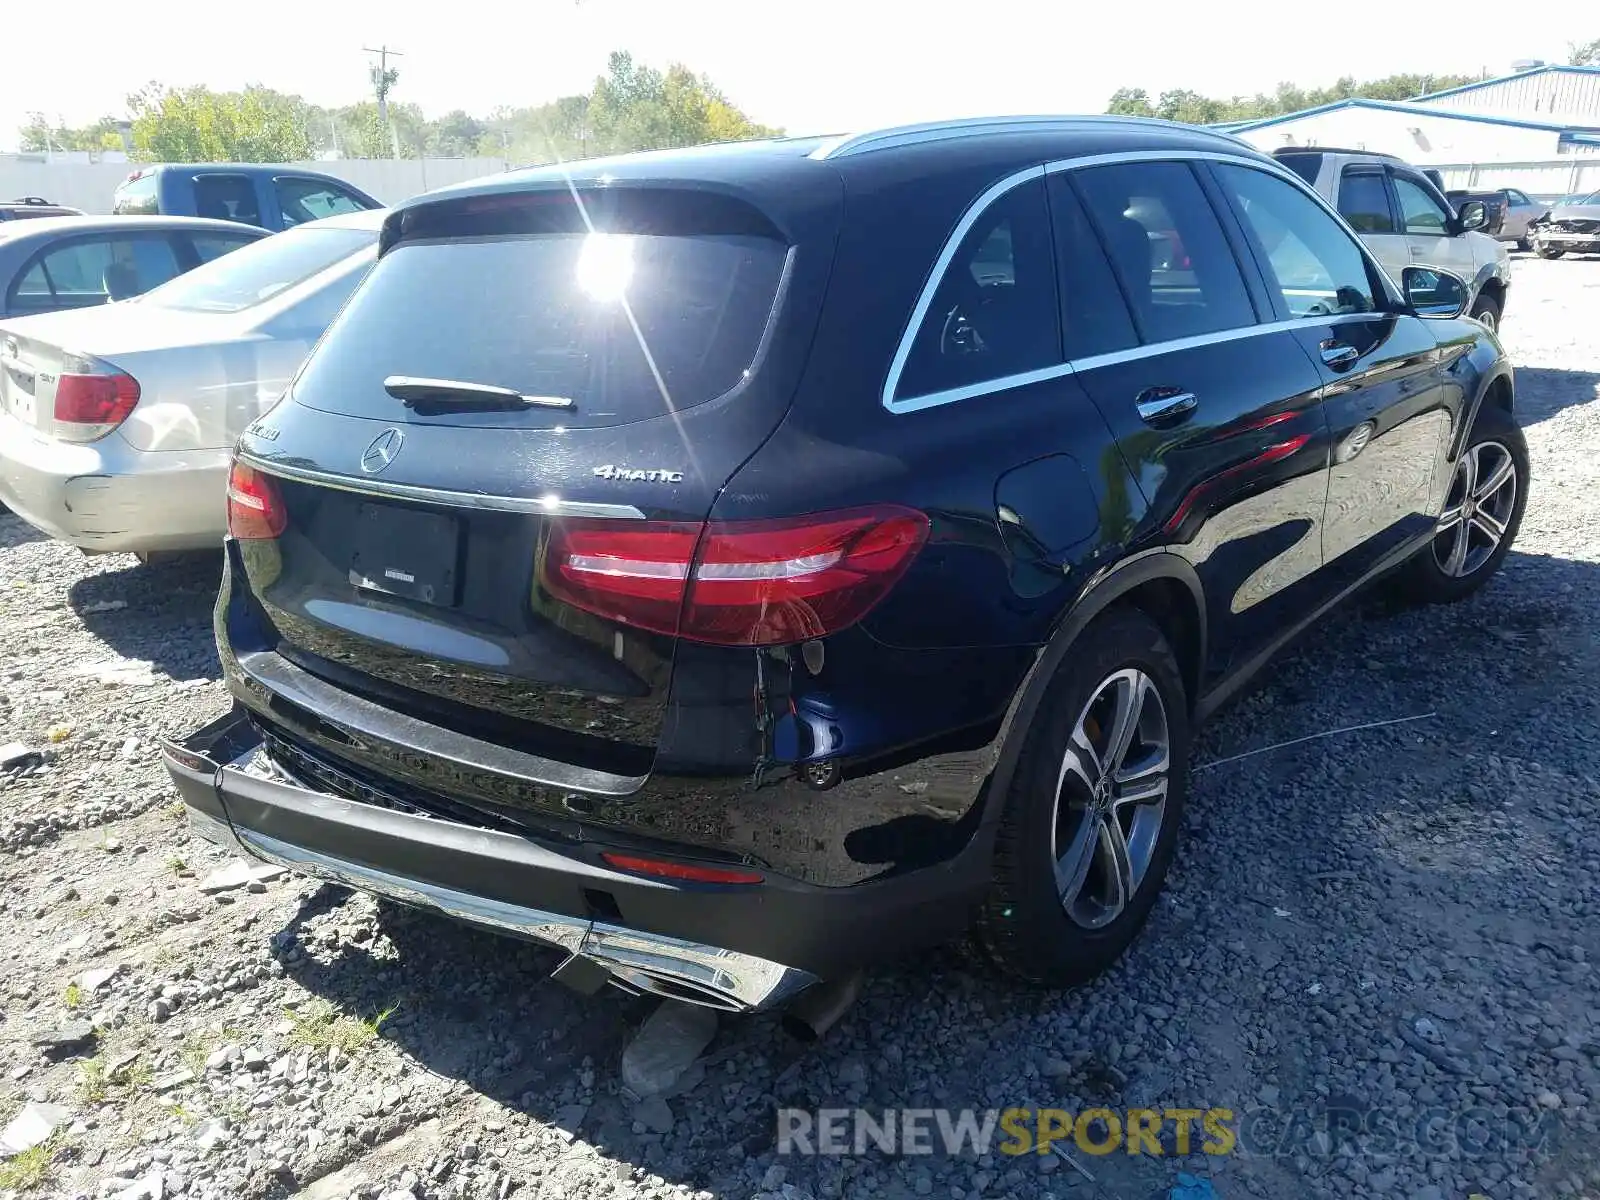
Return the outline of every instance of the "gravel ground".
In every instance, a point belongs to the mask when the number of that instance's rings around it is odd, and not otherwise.
[[[622,1089],[622,1054],[655,1005],[613,993],[579,999],[549,981],[550,954],[290,877],[213,879],[233,859],[190,837],[152,749],[156,736],[183,733],[224,710],[208,621],[214,566],[142,570],[125,558],[85,559],[0,515],[0,738],[44,749],[45,763],[0,778],[0,1123],[44,1111],[59,1128],[40,1150],[0,1163],[0,1196],[435,1200],[442,1197],[1166,1196],[1193,1195],[1436,1198],[1600,1195],[1600,1033],[1594,965],[1600,958],[1600,452],[1600,262],[1519,260],[1504,337],[1515,359],[1537,481],[1517,549],[1491,587],[1458,608],[1396,613],[1374,600],[1331,619],[1204,734],[1183,846],[1166,894],[1136,950],[1108,978],[1068,995],[1008,990],[946,952],[875,974],[856,1007],[817,1048],[788,1041],[772,1018],[724,1019],[705,1053],[666,1094],[639,1104]],[[1141,1154],[812,1158],[775,1155],[775,1107],[1229,1107],[1245,1151],[1226,1157]],[[1317,740],[1226,764],[1216,760],[1320,731],[1423,713],[1427,719]],[[1422,1150],[1400,1137],[1431,1115]]]

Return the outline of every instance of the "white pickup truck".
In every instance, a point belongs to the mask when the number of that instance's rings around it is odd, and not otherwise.
[[[1398,280],[1405,266],[1437,267],[1465,280],[1471,294],[1468,313],[1490,329],[1497,329],[1505,310],[1510,278],[1510,256],[1504,243],[1477,231],[1487,217],[1481,202],[1467,201],[1458,215],[1431,179],[1399,158],[1363,151],[1297,147],[1277,150],[1273,157],[1303,178],[1338,210],[1392,278]]]

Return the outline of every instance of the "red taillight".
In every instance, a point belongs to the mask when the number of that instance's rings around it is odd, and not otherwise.
[[[911,509],[884,506],[772,521],[689,523],[625,523],[606,520],[557,522],[548,550],[542,581],[556,598],[627,625],[722,645],[769,645],[822,637],[857,622],[890,591],[927,539],[928,517]]]
[[[761,874],[749,871],[687,864],[609,852],[600,855],[607,864],[619,869],[669,879],[692,882],[747,885],[760,883],[764,880]]]
[[[140,399],[140,386],[132,376],[120,371],[110,370],[100,373],[62,373],[57,378],[53,413],[57,436],[65,440],[86,441],[98,439],[116,429],[133,411]]]
[[[231,469],[227,490],[227,513],[229,534],[236,539],[245,540],[275,539],[282,534],[286,525],[286,515],[280,491],[272,478],[242,463],[235,462]]]

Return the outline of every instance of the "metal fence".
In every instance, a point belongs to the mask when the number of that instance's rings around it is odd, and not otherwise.
[[[32,195],[94,214],[109,214],[115,187],[138,166],[124,162],[74,163],[45,161],[41,156],[0,156],[0,201]],[[509,166],[504,160],[492,158],[468,158],[464,159],[336,160],[285,164],[284,170],[311,170],[345,180],[388,205],[435,188],[505,171]]]
[[[1600,158],[1570,157],[1557,160],[1506,163],[1441,165],[1434,168],[1441,172],[1447,188],[1480,189],[1514,187],[1539,200],[1548,201],[1574,194],[1600,191]]]

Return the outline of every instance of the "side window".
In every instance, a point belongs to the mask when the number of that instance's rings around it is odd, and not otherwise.
[[[1137,332],[1096,232],[1066,174],[1052,174],[1049,179],[1055,245],[1058,262],[1063,334],[1067,359],[1075,359],[1126,349],[1138,344]]]
[[[1383,173],[1377,170],[1346,168],[1342,174],[1338,198],[1338,211],[1355,231],[1362,234],[1392,234],[1397,232],[1391,211],[1388,191]]]
[[[1220,164],[1214,170],[1225,193],[1238,209],[1248,235],[1253,238],[1268,267],[1268,284],[1278,288],[1292,317],[1311,317],[1376,311],[1375,294],[1366,259],[1357,244],[1322,207],[1294,186],[1261,170]]]
[[[41,262],[58,300],[74,305],[124,299],[140,294],[180,274],[180,269],[171,245],[162,237],[76,241],[46,253]]]
[[[204,264],[251,243],[258,239],[212,234],[194,234],[188,236],[199,263]]]
[[[1439,236],[1445,236],[1449,234],[1450,217],[1447,211],[1430,192],[1417,182],[1397,173],[1393,179],[1406,233]]]
[[[1532,202],[1526,194],[1516,189],[1507,189],[1507,194],[1510,204],[1514,206],[1531,206]]]
[[[363,211],[364,207],[343,189],[325,182],[307,179],[279,178],[275,183],[280,210],[286,227],[335,215]]]
[[[42,260],[33,266],[16,284],[13,293],[15,297],[47,298],[52,295],[52,288]]]
[[[943,274],[914,338],[895,391],[896,399],[907,399],[1002,379],[1061,363],[1053,255],[1043,180],[1034,179],[1016,187],[992,204],[967,232]]]
[[[1071,173],[1105,247],[1145,342],[1160,342],[1248,326],[1257,321],[1240,269],[1212,207],[1189,166],[1178,161],[1109,165]]]
[[[193,182],[197,216],[260,225],[260,214],[254,182],[248,176],[224,174],[206,174],[195,177]]]

